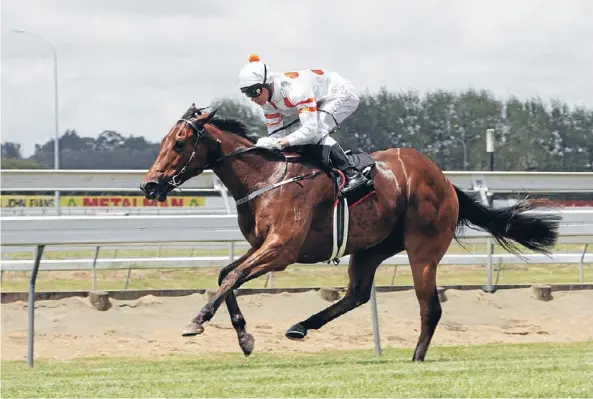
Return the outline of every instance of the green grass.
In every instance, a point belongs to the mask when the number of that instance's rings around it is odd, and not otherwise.
[[[373,351],[336,351],[311,354],[254,354],[249,359],[237,354],[210,354],[191,357],[167,356],[147,359],[131,358],[97,358],[68,361],[37,361],[34,369],[28,369],[23,361],[2,363],[2,397],[315,397],[590,397],[593,393],[593,343],[496,345],[453,347],[431,347],[423,364],[411,363],[411,349],[386,349],[381,358],[375,357]]]
[[[137,246],[130,248],[123,244],[119,249],[114,249],[111,245],[110,249],[100,248],[99,257],[106,258],[145,257],[164,256],[223,256],[228,254],[228,248],[208,249],[205,244],[201,246],[193,248],[179,248],[163,246],[163,247],[147,245],[142,249],[137,249]],[[95,249],[91,250],[87,245],[79,249],[57,250],[58,247],[47,247],[43,255],[43,259],[92,259],[95,254]],[[459,246],[456,242],[453,242],[447,253],[451,254],[486,253],[487,249],[486,245],[482,243],[464,243],[464,247]],[[1,254],[3,259],[34,259],[35,255],[33,251],[15,251]],[[558,244],[552,250],[552,252],[576,252],[581,253],[583,250],[583,245],[579,244]],[[236,247],[234,252],[237,257],[245,252],[246,245]],[[502,247],[494,245],[494,253],[507,253]],[[587,252],[593,252],[593,248],[589,248]],[[533,253],[533,251],[525,250],[525,253]]]
[[[216,288],[219,268],[179,269],[162,269],[150,269],[132,270],[128,289],[181,289]],[[348,282],[347,269],[343,266],[291,266],[284,271],[273,273],[273,288],[331,286],[346,286]],[[544,283],[548,284],[579,283],[578,265],[513,265],[504,267],[499,274],[498,284],[527,284]],[[91,289],[91,272],[86,271],[74,272],[57,272],[41,271],[38,275],[36,291],[74,291]],[[439,285],[475,284],[482,285],[486,283],[486,268],[479,266],[459,266],[443,265],[438,268],[437,281]],[[97,271],[97,288],[105,290],[123,290],[127,274],[127,270]],[[27,291],[30,272],[4,272],[1,291]],[[394,266],[381,266],[376,273],[376,286],[391,286]],[[413,284],[410,266],[398,266],[394,285],[408,286]],[[242,288],[263,288],[267,277],[262,276],[243,285]],[[584,267],[585,282],[591,281],[593,274],[593,265],[587,263]]]
[[[133,269],[128,289],[179,289],[216,288],[219,268],[168,269],[164,263],[161,269]],[[544,283],[552,284],[579,283],[579,265],[554,265],[520,264],[518,265],[505,265],[498,276],[498,284],[521,284]],[[348,282],[346,267],[343,263],[339,266],[292,266],[282,272],[273,273],[273,286],[279,288],[329,286],[346,286]],[[58,291],[87,290],[91,288],[91,271],[56,272],[42,271],[38,274],[37,291]],[[473,284],[482,285],[486,283],[486,268],[482,266],[461,266],[441,265],[438,270],[437,280],[439,285]],[[144,251],[121,248],[116,254],[114,250],[104,250],[99,253],[101,257],[190,256],[191,250],[162,249],[159,255],[158,248],[148,248]],[[116,290],[123,289],[127,275],[127,270],[104,270],[97,273],[97,289]],[[2,291],[27,291],[30,272],[3,272]],[[93,259],[94,251],[47,251],[44,255],[44,259]],[[392,284],[394,266],[381,266],[376,273],[376,286],[388,286]],[[398,266],[394,285],[412,285],[410,266]],[[210,250],[194,249],[193,256],[223,256],[228,253],[225,249]],[[554,252],[582,252],[584,246],[562,244],[555,247]],[[244,284],[243,288],[260,288],[265,286],[266,276]],[[585,264],[584,268],[585,282],[591,282],[593,278],[593,264]],[[486,253],[486,248],[482,244],[466,245],[470,253]],[[5,255],[15,259],[31,259],[32,253],[13,253]],[[468,253],[466,250],[453,244],[448,253]],[[495,246],[495,253],[505,252],[502,248]],[[241,251],[237,250],[236,256],[240,255]]]

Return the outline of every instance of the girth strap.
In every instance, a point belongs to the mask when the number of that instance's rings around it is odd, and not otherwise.
[[[264,193],[286,184],[299,181],[308,178],[312,178],[321,173],[321,171],[317,171],[306,174],[297,176],[292,178],[278,182],[268,186],[259,189],[254,191],[248,195],[240,199],[235,201],[236,205],[239,205],[249,201]]]

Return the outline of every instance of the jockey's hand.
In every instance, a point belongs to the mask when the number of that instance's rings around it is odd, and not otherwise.
[[[282,147],[279,139],[271,137],[261,137],[263,138],[259,138],[255,146],[272,150],[278,150],[282,149]]]

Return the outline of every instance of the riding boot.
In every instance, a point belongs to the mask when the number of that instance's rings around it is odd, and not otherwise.
[[[369,184],[369,180],[353,165],[339,144],[335,144],[331,147],[330,154],[330,159],[333,165],[338,169],[344,172],[347,179],[346,185],[343,187],[342,192],[346,194],[361,187]]]

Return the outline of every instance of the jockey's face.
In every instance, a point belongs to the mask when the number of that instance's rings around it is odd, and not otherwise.
[[[269,92],[267,88],[266,87],[262,87],[261,94],[258,96],[250,99],[252,100],[252,101],[261,106],[263,106],[267,101],[269,97]]]
[[[258,85],[242,89],[243,93],[254,102],[262,107],[266,103],[269,96],[269,91],[264,85]]]

